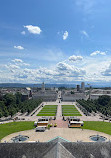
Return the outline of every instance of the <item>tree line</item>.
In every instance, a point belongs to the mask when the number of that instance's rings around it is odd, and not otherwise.
[[[106,95],[102,95],[104,96],[100,96],[98,99],[94,100],[90,100],[88,99],[87,101],[82,99],[83,100],[78,100],[77,102],[82,106],[89,112],[91,113],[92,112],[97,112],[98,111],[103,114],[107,116],[111,116],[111,97]]]
[[[14,95],[10,93],[6,94],[1,98],[0,99],[0,118],[4,116],[6,117],[10,115],[12,116],[18,112],[25,113],[23,112],[27,112],[29,113],[33,111],[42,101],[43,100],[39,99],[35,100],[36,99],[25,100],[22,98],[22,94],[18,92]]]

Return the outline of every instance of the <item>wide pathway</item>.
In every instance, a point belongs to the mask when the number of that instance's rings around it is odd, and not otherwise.
[[[56,119],[60,119],[62,117],[62,113],[61,104],[59,103],[57,108],[57,112]]]

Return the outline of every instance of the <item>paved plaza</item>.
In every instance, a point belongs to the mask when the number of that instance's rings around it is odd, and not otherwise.
[[[29,136],[29,139],[25,142],[33,142],[37,141],[42,142],[46,142],[58,136],[62,137],[67,140],[73,142],[81,141],[84,142],[91,142],[90,138],[89,137],[93,135],[97,135],[98,134],[107,138],[107,140],[108,142],[111,138],[111,136],[107,134],[95,131],[89,130],[87,130],[83,129],[85,130],[74,128],[58,128],[54,127],[49,130],[44,131],[46,132],[35,132],[34,128],[33,130],[23,131],[11,134],[3,138],[1,142],[10,142],[11,138],[16,136],[21,135]]]

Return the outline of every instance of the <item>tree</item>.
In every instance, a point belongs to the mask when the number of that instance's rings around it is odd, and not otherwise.
[[[3,114],[1,110],[0,111],[0,118],[3,117]]]
[[[4,112],[4,116],[7,117],[9,116],[9,114],[8,110],[5,110]]]
[[[37,100],[32,99],[30,100],[21,101],[22,99],[22,95],[19,93],[14,94],[16,95],[11,94],[7,94],[4,96],[2,101],[0,101],[0,117],[4,116],[6,117],[10,115],[13,116],[16,112],[21,111],[22,113],[27,112],[29,113],[35,109],[35,108],[43,101],[39,99]]]
[[[110,100],[110,96],[104,95],[102,97],[101,95],[98,99],[98,103],[101,105],[106,106]]]
[[[16,104],[20,104],[22,99],[22,94],[18,92],[15,94],[16,98]]]
[[[11,117],[15,114],[17,113],[15,112],[17,112],[15,108],[13,107],[14,108],[10,109],[10,113]]]
[[[16,99],[15,95],[14,95],[10,93],[11,94],[6,94],[3,99],[4,99],[5,105],[8,106],[11,104],[16,104]]]

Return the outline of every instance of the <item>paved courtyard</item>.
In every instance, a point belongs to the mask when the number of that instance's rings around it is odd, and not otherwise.
[[[11,134],[3,138],[1,142],[7,141],[5,142],[10,142],[11,138],[20,135],[18,134],[22,135],[29,136],[29,140],[28,138],[27,142],[33,141],[31,142],[37,141],[42,142],[46,142],[58,136],[62,137],[67,140],[73,142],[81,141],[84,142],[91,142],[90,138],[89,137],[93,135],[97,135],[98,134],[107,138],[107,140],[108,142],[111,138],[111,136],[104,133],[99,132],[90,130],[87,130],[83,129],[85,130],[74,128],[58,128],[54,127],[49,130],[44,131],[46,132],[35,132],[34,128],[33,130],[23,131]]]
[[[56,119],[58,120],[53,120],[49,121],[49,124],[53,123],[51,124],[55,125],[53,124],[57,123],[57,127],[55,128],[68,128],[68,121],[64,121],[61,119]]]

